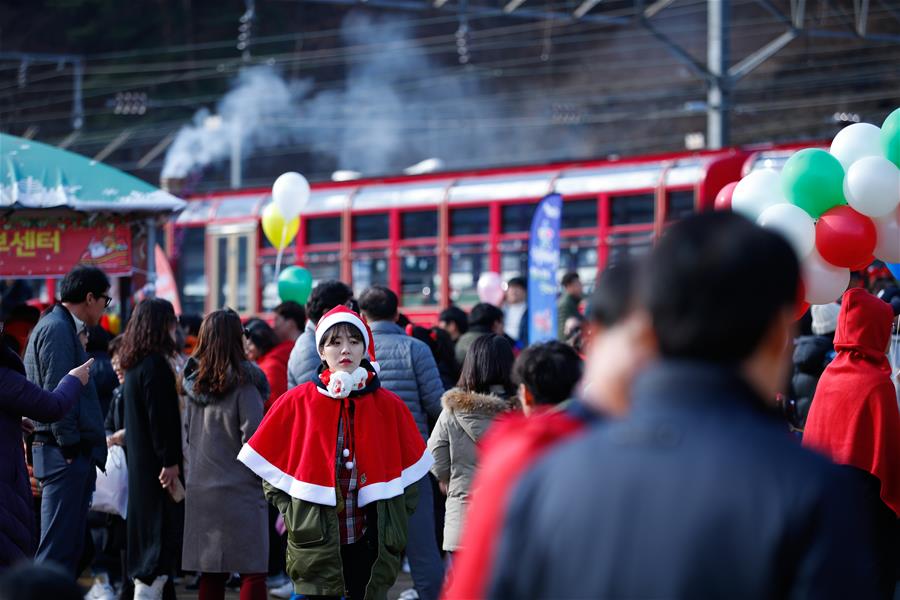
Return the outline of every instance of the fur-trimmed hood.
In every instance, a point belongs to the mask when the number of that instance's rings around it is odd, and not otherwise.
[[[508,411],[513,407],[509,400],[493,394],[483,394],[465,391],[458,388],[454,388],[444,393],[442,400],[442,405],[445,411],[452,415],[458,424],[473,441],[477,441],[489,426],[492,421],[500,414]]]
[[[477,413],[492,416],[506,411],[513,407],[510,401],[495,394],[484,394],[466,391],[459,388],[453,388],[444,393],[441,400],[443,408],[459,413]]]

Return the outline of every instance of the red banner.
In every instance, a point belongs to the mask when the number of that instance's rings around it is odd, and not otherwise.
[[[127,225],[99,225],[95,227],[78,226],[67,224],[63,226],[39,227],[18,226],[14,224],[12,228],[0,230],[0,277],[18,277],[22,278],[64,275],[78,263],[94,265],[111,275],[126,275],[131,273],[131,231]]]

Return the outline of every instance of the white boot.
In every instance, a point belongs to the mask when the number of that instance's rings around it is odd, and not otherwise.
[[[85,600],[116,600],[116,593],[110,584],[108,576],[105,572],[97,575],[94,579],[93,585],[85,596]]]
[[[147,585],[137,578],[134,579],[135,590],[134,593],[134,600],[161,600],[164,587],[169,577],[164,575],[157,577],[151,585]]]

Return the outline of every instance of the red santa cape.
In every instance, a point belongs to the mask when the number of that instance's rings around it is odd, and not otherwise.
[[[400,398],[381,387],[374,369],[365,359],[362,367],[367,367],[368,378],[346,397],[335,397],[327,370],[317,382],[308,382],[288,391],[271,408],[255,433],[239,452],[238,459],[270,484],[296,498],[323,505],[336,506],[337,437],[339,420],[353,404],[352,457],[342,457],[341,463],[348,459],[356,462],[359,506],[401,495],[405,488],[425,476],[433,462],[408,408]],[[324,316],[317,328],[317,339],[336,323],[348,323],[362,330],[369,356],[374,356],[374,345],[368,328],[357,314],[343,307],[338,307]]]
[[[900,417],[888,359],[885,353],[890,336],[893,313],[891,306],[860,288],[853,288],[844,293],[835,334],[836,358],[828,365],[817,385],[804,432],[803,443],[822,452],[839,464],[850,465],[869,472],[881,481],[880,497],[885,504],[900,516]]]

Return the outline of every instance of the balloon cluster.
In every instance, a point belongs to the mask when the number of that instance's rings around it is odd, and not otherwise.
[[[291,266],[281,272],[281,263],[283,251],[291,243],[298,233],[300,225],[300,215],[309,200],[310,186],[303,176],[295,172],[287,172],[277,178],[272,189],[272,202],[263,209],[261,219],[263,232],[269,241],[278,251],[276,262],[277,285],[279,296],[282,301],[293,301],[303,305],[308,298],[312,287],[312,277],[307,269],[297,266]]]
[[[865,269],[875,258],[889,263],[900,263],[900,116],[898,109],[889,115],[881,127],[866,123],[857,123],[843,129],[835,136],[829,151],[811,148],[800,150],[789,158],[780,173],[772,169],[761,169],[724,188],[716,198],[715,207],[720,210],[730,208],[765,227],[781,233],[792,245],[802,265],[804,300],[810,304],[824,304],[836,300],[848,286],[851,271]]]
[[[310,188],[306,179],[297,172],[287,172],[277,178],[272,189],[272,195],[273,201],[262,210],[261,220],[263,231],[272,246],[279,250],[286,248],[293,240],[299,230],[300,221],[299,216],[308,201],[310,194]]]

